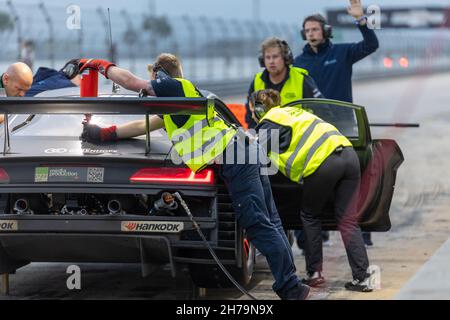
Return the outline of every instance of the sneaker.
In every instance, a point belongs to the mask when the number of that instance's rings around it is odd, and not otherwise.
[[[290,289],[287,293],[280,295],[279,295],[282,300],[305,300],[308,296],[310,291],[310,287],[299,282],[296,286]]]
[[[311,273],[307,272],[306,276],[302,279],[302,282],[307,285],[313,287],[317,287],[325,283],[325,279],[324,278],[321,274],[322,273],[317,271],[313,273]]]
[[[373,243],[371,239],[371,233],[369,232],[363,232],[362,234],[363,238],[366,248],[373,246]]]
[[[351,291],[366,292],[371,292],[374,290],[373,289],[370,284],[370,276],[368,276],[363,280],[354,279],[353,281],[349,282],[346,283],[345,286],[346,289]]]

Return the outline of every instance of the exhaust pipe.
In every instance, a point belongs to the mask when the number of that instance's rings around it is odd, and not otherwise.
[[[29,212],[29,205],[28,200],[22,198],[16,200],[14,205],[14,209],[17,213],[18,214],[24,214]]]
[[[120,201],[116,199],[113,199],[108,201],[107,206],[110,215],[111,214],[121,214],[122,212],[122,205]]]

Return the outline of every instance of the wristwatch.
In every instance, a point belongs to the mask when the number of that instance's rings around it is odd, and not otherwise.
[[[367,23],[367,16],[364,15],[360,18],[355,20],[355,24],[357,25],[361,25],[361,21],[362,22],[365,20]]]

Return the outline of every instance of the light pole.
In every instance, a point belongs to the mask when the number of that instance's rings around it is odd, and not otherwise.
[[[196,73],[196,40],[195,25],[191,19],[191,18],[185,15],[182,19],[186,26],[189,33],[189,49],[190,53],[188,54],[191,56],[190,65],[190,76],[192,79],[196,79],[197,74]]]
[[[49,58],[51,65],[52,68],[54,68],[54,35],[53,22],[43,2],[42,2],[40,3],[39,4],[39,9],[41,10],[47,24],[49,32],[48,45],[49,54]]]
[[[206,59],[207,63],[205,64],[207,69],[206,76],[207,79],[211,79],[213,78],[214,58],[214,50],[212,50],[212,46],[208,45],[205,46]],[[202,25],[206,35],[205,39],[206,38],[207,39],[209,34],[213,31],[213,26],[208,18],[204,16],[201,16],[199,20]]]
[[[105,46],[107,49],[108,54],[109,52],[109,57],[110,61],[114,62],[114,55],[113,48],[112,44],[110,47],[109,31],[109,27],[108,20],[105,13],[104,12],[101,7],[97,7],[96,11],[99,17],[105,31],[105,36],[104,40]]]
[[[126,30],[123,37],[124,42],[127,44],[129,50],[130,64],[130,71],[134,73],[135,72],[136,62],[136,58],[134,50],[135,43],[138,41],[138,34],[134,28],[133,29],[133,24],[131,19],[127,11],[125,10],[121,10],[121,14],[127,26]]]
[[[221,30],[223,39],[223,51],[222,49],[224,61],[223,66],[223,74],[225,79],[229,78],[230,57],[230,55],[228,49],[227,39],[229,34],[229,30],[226,22],[223,18],[219,18],[218,17],[217,22]]]
[[[21,61],[22,59],[21,53],[22,41],[22,34],[21,23],[20,18],[17,13],[14,6],[13,5],[11,0],[9,0],[6,2],[9,9],[14,20],[14,25],[17,26],[17,37],[18,53],[17,58],[18,56],[18,61]]]

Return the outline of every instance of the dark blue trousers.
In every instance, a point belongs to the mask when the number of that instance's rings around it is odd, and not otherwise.
[[[273,290],[280,295],[287,291],[298,284],[299,280],[295,273],[296,271],[293,256],[290,245],[283,229],[281,221],[274,202],[270,182],[267,175],[261,175],[260,170],[261,166],[258,160],[256,164],[244,164],[226,163],[221,165],[221,174],[231,196],[233,205],[239,225],[246,230],[247,237],[254,245],[266,258],[275,280],[273,286]],[[246,142],[243,146],[235,142],[235,149],[244,148],[246,153],[258,152],[258,145],[255,143]]]

